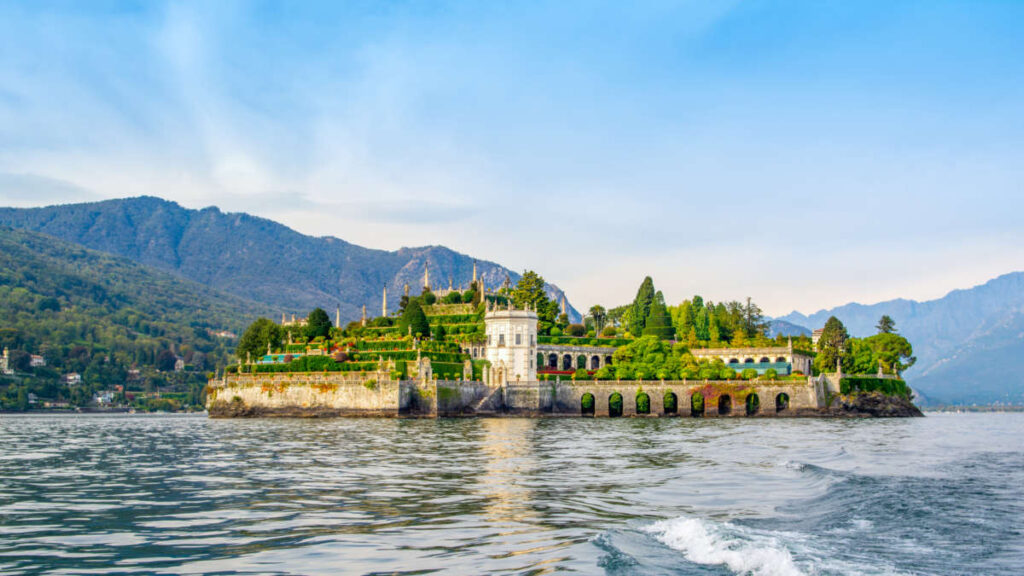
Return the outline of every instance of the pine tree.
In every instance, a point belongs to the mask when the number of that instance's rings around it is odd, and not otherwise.
[[[896,332],[894,319],[887,315],[883,315],[879,321],[878,325],[876,326],[878,333],[883,334],[890,334]]]

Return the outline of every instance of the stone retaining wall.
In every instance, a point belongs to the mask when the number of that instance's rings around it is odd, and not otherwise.
[[[594,395],[594,416],[609,416],[609,400],[616,392],[622,395],[622,416],[691,416],[692,397],[699,392],[704,397],[704,417],[747,417],[746,400],[755,393],[759,401],[754,416],[787,416],[819,412],[826,407],[828,395],[824,378],[798,381],[583,381],[516,383],[499,387],[471,381],[393,381],[387,372],[363,373],[277,373],[233,374],[209,383],[207,403],[211,416],[415,416],[426,417],[480,415],[560,416],[582,416],[583,395]],[[649,396],[650,411],[645,414],[638,414],[637,399],[640,392]],[[674,412],[666,410],[664,399],[668,391],[675,395],[677,408]],[[779,402],[782,395],[789,400],[783,404]],[[720,403],[730,409],[720,411]]]

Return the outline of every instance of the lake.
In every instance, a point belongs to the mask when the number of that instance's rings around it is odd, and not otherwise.
[[[1024,414],[940,415],[917,419],[875,420],[758,419],[446,419],[216,420],[186,415],[0,415],[0,572],[7,574],[450,574],[574,572],[588,574],[1023,574],[1024,562]]]

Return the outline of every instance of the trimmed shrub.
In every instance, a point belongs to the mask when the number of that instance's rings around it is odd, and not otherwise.
[[[720,378],[726,380],[734,379],[737,374],[735,370],[731,368],[727,367],[720,371]]]
[[[553,336],[561,336],[562,334],[562,330],[557,327],[552,327],[550,330],[550,335]]]
[[[461,293],[457,292],[451,292],[445,296],[442,302],[445,304],[459,304],[463,302]]]
[[[587,370],[583,368],[579,368],[574,372],[573,377],[578,380],[585,380],[590,378],[590,374]]]
[[[617,332],[616,328],[610,325],[603,328],[601,332],[601,336],[608,338],[616,336]]]
[[[743,379],[748,380],[752,380],[757,378],[758,374],[757,370],[752,368],[747,368],[742,371],[741,375]]]
[[[649,395],[643,392],[638,392],[636,398],[636,410],[638,414],[650,414],[650,399]]]
[[[767,369],[765,373],[765,377],[769,379],[773,379],[777,378],[778,374],[777,370],[770,368],[768,369]]]
[[[585,327],[581,324],[571,324],[566,327],[565,334],[569,336],[577,337],[581,337],[585,335],[586,331]]]

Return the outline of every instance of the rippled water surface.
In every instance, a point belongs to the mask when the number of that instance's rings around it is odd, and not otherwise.
[[[212,420],[198,416],[0,416],[0,572],[14,574],[148,573],[227,574],[447,573],[780,574],[1024,574],[1024,415],[941,415],[905,420],[480,419],[476,420]]]

